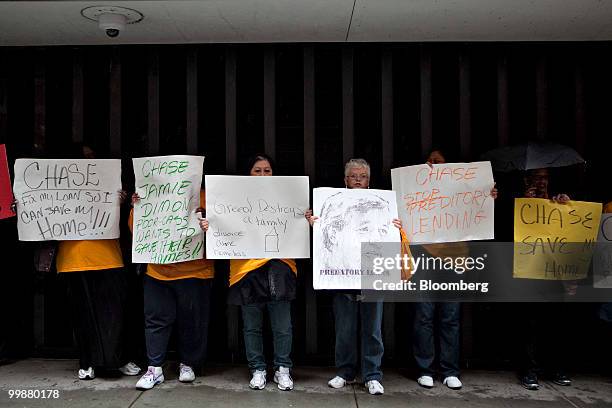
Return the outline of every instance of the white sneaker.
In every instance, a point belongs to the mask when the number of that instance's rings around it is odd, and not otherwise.
[[[193,382],[195,379],[195,374],[193,370],[190,366],[180,363],[179,370],[180,370],[179,379],[180,382]]]
[[[443,380],[443,384],[448,386],[448,388],[455,390],[457,390],[462,388],[462,382],[455,376],[448,376]]]
[[[91,380],[95,378],[95,373],[93,368],[90,366],[87,370],[81,369],[79,369],[78,374],[78,378],[81,380]]]
[[[290,374],[289,368],[283,367],[281,365],[275,373],[274,378],[274,382],[277,383],[279,389],[285,391],[292,390],[294,386],[292,378]]]
[[[156,385],[164,382],[164,378],[163,374],[162,367],[149,366],[147,371],[139,380],[136,385],[136,388],[142,390],[148,390],[152,388]]]
[[[123,366],[119,368],[119,371],[124,375],[129,376],[133,376],[137,375],[141,372],[141,368],[133,362],[129,362]]]
[[[329,387],[337,389],[342,388],[348,384],[352,383],[355,380],[347,380],[340,376],[336,376],[327,382]]]
[[[370,380],[365,383],[365,385],[368,390],[369,394],[374,395],[380,395],[384,394],[384,388],[381,383],[377,380]]]
[[[434,384],[433,378],[432,377],[427,375],[423,375],[417,379],[418,384],[423,387],[428,388],[433,388]]]
[[[250,380],[249,387],[252,389],[256,389],[260,390],[265,388],[266,382],[266,371],[264,370],[255,370],[252,374],[252,379]]]

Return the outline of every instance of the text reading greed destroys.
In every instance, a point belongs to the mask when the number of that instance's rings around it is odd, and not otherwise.
[[[304,176],[284,176],[262,177],[240,176],[222,176],[206,175],[207,201],[207,217],[210,222],[210,229],[206,235],[207,259],[289,258],[309,258],[309,228],[303,214],[308,205],[309,191],[308,178]]]
[[[195,211],[200,205],[200,188],[202,176],[203,157],[189,156],[165,156],[133,159],[136,182],[136,191],[141,199],[134,205],[134,236],[132,250],[133,262],[163,264],[180,262],[203,258],[203,238],[199,228]]]

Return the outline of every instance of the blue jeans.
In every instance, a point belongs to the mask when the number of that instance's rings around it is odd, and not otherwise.
[[[440,371],[443,377],[454,376],[459,376],[459,354],[460,304],[455,302],[423,302],[415,304],[414,329],[414,340],[413,349],[414,355],[420,375],[426,375],[433,376],[435,371],[433,366],[435,357],[434,320],[439,325],[440,345],[440,352],[439,361]]]
[[[245,346],[249,369],[252,371],[266,369],[266,363],[264,353],[262,329],[263,329],[263,319],[264,309],[267,308],[270,320],[273,337],[274,359],[273,363],[275,368],[281,367],[292,368],[292,362],[290,356],[292,345],[291,305],[289,301],[270,301],[270,302],[245,305],[241,306],[243,321],[243,329]]]
[[[177,330],[177,345],[180,362],[195,368],[199,367],[205,358],[207,343],[212,283],[213,279],[205,279],[191,278],[166,281],[158,280],[145,274],[144,281],[144,299],[145,333],[148,360],[150,366],[161,366],[165,361],[168,343],[174,326]]]
[[[335,295],[333,303],[335,322],[336,339],[335,350],[335,362],[337,370],[337,375],[347,380],[354,380],[359,368],[358,364],[359,346],[358,327],[361,322],[361,362],[360,366],[363,382],[382,379],[381,363],[384,350],[381,331],[383,308],[383,302],[364,302],[353,300],[346,295],[340,293]]]

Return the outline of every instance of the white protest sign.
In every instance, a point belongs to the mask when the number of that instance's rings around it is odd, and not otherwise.
[[[136,192],[141,198],[134,206],[132,261],[138,263],[168,264],[203,258],[203,233],[199,226],[199,215],[194,211],[200,207],[200,195],[204,157],[198,156],[178,156],[133,158]]]
[[[210,224],[206,237],[207,259],[295,258],[306,258],[310,257],[309,234],[309,225],[303,214],[309,207],[309,180],[307,176],[271,176],[267,177],[247,176],[226,176],[206,175],[205,180],[207,196],[206,216]]]
[[[593,259],[593,286],[596,288],[612,288],[612,213],[605,213],[601,215],[601,219],[599,227],[596,250]]]
[[[18,229],[19,240],[26,241],[68,240],[93,240],[118,238],[119,234],[121,175],[121,160],[76,159],[72,160],[26,159],[16,159],[15,166],[14,194],[17,201]]]
[[[397,200],[395,191],[368,189],[314,188],[313,193],[313,214],[319,217],[313,227],[313,289],[362,289],[362,278],[373,273],[361,268],[362,257],[361,242],[400,242],[400,233],[392,222],[397,216]],[[370,245],[368,256],[373,258],[382,256],[383,251],[382,246]]]
[[[451,242],[490,239],[494,238],[494,199],[489,195],[494,183],[490,162],[434,164],[430,167],[426,164],[391,169],[393,191],[398,192],[398,210],[405,230],[411,243],[424,243]]]

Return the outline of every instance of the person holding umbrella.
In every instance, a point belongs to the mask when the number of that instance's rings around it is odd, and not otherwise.
[[[523,335],[522,341],[520,342],[519,359],[520,370],[519,375],[521,384],[528,390],[539,390],[538,374],[542,371],[540,366],[544,361],[551,375],[551,379],[556,385],[567,386],[571,385],[571,380],[565,372],[564,367],[566,359],[565,351],[561,347],[561,339],[566,338],[563,329],[567,323],[557,319],[560,309],[563,305],[555,303],[522,303],[519,326]],[[524,197],[548,199],[561,204],[567,203],[571,200],[567,194],[560,194],[550,197],[549,192],[550,173],[548,168],[529,169],[524,176]],[[564,283],[564,290],[570,295],[575,293],[576,287],[574,282]],[[550,287],[554,286],[549,282],[544,282],[543,286]],[[543,283],[537,281],[538,285]]]
[[[518,328],[523,337],[518,343],[517,356],[519,364],[519,377],[521,384],[528,390],[539,390],[538,376],[543,358],[555,384],[563,386],[571,386],[571,380],[564,371],[566,351],[561,349],[561,339],[566,337],[562,331],[568,323],[560,321],[555,317],[566,315],[561,309],[565,305],[554,303],[524,303],[517,308]],[[549,199],[561,204],[567,203],[570,199],[567,194],[550,195],[550,168],[563,167],[584,163],[584,159],[572,148],[558,144],[546,142],[529,142],[519,146],[499,148],[486,153],[482,157],[492,162],[494,170],[505,172],[516,170],[524,171],[523,180],[523,197]],[[530,285],[542,289],[556,289],[556,284],[549,282],[530,282]],[[562,290],[569,295],[575,294],[576,287],[575,282],[564,282]]]

